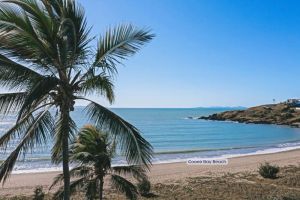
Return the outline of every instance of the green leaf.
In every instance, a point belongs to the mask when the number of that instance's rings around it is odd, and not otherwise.
[[[116,64],[120,64],[122,59],[123,60],[130,56],[131,56],[138,52],[142,46],[148,42],[153,39],[154,35],[148,30],[139,29],[131,25],[120,25],[114,28],[109,28],[105,35],[100,37],[98,42],[98,46],[97,53],[95,59],[94,66],[102,68],[103,70],[107,70],[111,73],[116,73]]]
[[[71,181],[70,186],[70,193],[73,194],[77,192],[78,191],[80,191],[84,185],[87,180],[86,181],[86,177],[82,177],[82,178],[77,179],[73,181]],[[58,199],[63,199],[64,190],[64,186],[62,186],[62,188],[61,186],[57,192],[55,192],[53,199],[57,200]]]
[[[10,89],[26,89],[33,84],[39,80],[43,78],[44,77],[40,74],[26,67],[11,60],[3,55],[0,54],[0,83],[3,87],[7,87]]]
[[[128,166],[118,166],[112,167],[113,174],[114,173],[120,175],[124,175],[124,176],[128,175],[132,175],[135,179],[140,180],[148,179],[147,178],[147,174],[146,176],[145,170],[142,166],[136,165],[130,165]]]
[[[4,183],[11,173],[16,162],[21,153],[25,154],[29,149],[33,150],[36,145],[46,144],[49,137],[53,131],[53,120],[51,115],[49,111],[45,110],[36,115],[32,122],[24,134],[21,138],[19,143],[16,147],[10,154],[6,160],[1,164],[0,169],[0,182]]]
[[[33,114],[28,114],[28,115],[24,117],[24,118],[20,120],[11,128],[0,137],[0,147],[5,150],[6,150],[7,146],[9,142],[10,141],[19,137],[20,139],[20,136],[24,135],[24,134],[28,128],[33,122],[34,118],[32,115]]]
[[[70,171],[70,175],[72,178],[76,178],[85,177],[86,179],[91,176],[92,176],[91,172],[93,172],[93,168],[88,166],[79,166],[72,168]],[[60,174],[55,177],[53,182],[49,189],[50,190],[55,186],[56,186],[62,182],[64,178],[63,174]]]
[[[39,81],[31,88],[27,91],[27,95],[23,105],[22,106],[19,112],[19,116],[18,119],[19,119],[30,110],[38,106],[41,102],[42,101],[46,101],[51,91],[55,91],[60,82],[56,77],[48,76]]]
[[[16,113],[20,109],[24,102],[26,98],[27,94],[24,92],[21,92],[17,93],[6,93],[0,94],[0,114],[6,115],[10,113]]]
[[[152,145],[144,139],[141,135],[137,128],[132,125],[117,115],[106,108],[100,105],[95,102],[91,102],[85,109],[87,114],[94,123],[98,127],[102,130],[105,130],[115,136],[117,141],[121,148],[122,153],[124,153],[126,157],[129,164],[143,164],[149,167],[151,165],[151,161],[153,153]]]
[[[138,192],[136,187],[130,182],[124,178],[120,176],[116,175],[111,175],[111,181],[114,187],[119,191],[125,193],[126,197],[129,199],[133,200],[137,199]]]
[[[55,58],[55,51],[55,46],[50,45],[48,35],[55,35],[45,31],[52,27],[52,24],[47,24],[48,27],[44,26],[40,26],[41,19],[36,20],[36,15],[33,15],[33,12],[27,12],[34,9],[35,13],[43,13],[43,19],[45,23],[45,19],[49,22],[51,22],[50,17],[44,14],[42,8],[38,6],[36,1],[30,0],[26,0],[21,3],[21,1],[10,1],[8,2],[14,4],[18,6],[12,6],[6,3],[1,3],[0,14],[0,30],[3,34],[0,35],[0,49],[6,52],[6,54],[19,60],[28,61],[32,62],[41,66],[47,71],[51,70],[52,65],[48,65]],[[19,5],[24,10],[18,9]],[[54,31],[57,29],[52,29],[50,30]]]
[[[86,77],[84,81],[79,85],[80,89],[81,92],[85,95],[90,95],[96,93],[96,94],[105,95],[105,97],[110,101],[108,102],[113,103],[115,97],[114,92],[114,86],[111,80],[111,76],[107,76],[103,73],[102,73],[98,75],[92,74]]]

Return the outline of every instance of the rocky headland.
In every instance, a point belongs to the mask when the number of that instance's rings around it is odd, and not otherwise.
[[[300,127],[300,107],[299,109],[293,105],[285,103],[281,103],[277,104],[263,105],[249,108],[245,110],[239,110],[229,111],[218,113],[213,114],[209,116],[203,116],[198,119],[225,121],[231,121],[243,123],[266,124],[288,125],[291,126]]]

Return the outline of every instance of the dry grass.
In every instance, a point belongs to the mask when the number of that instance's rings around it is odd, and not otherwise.
[[[174,181],[170,184],[162,183],[156,184],[152,186],[152,191],[154,195],[151,197],[141,197],[138,199],[147,200],[199,200],[203,199],[220,200],[240,200],[244,199],[251,200],[300,200],[300,166],[289,166],[287,167],[281,168],[277,179],[272,180],[263,178],[257,173],[237,173],[233,174],[229,173],[222,176],[213,177],[203,176],[202,177],[188,178],[185,180]],[[124,196],[115,192],[114,190],[105,191],[107,200],[125,200]],[[15,197],[14,200],[27,199],[33,199],[29,197]],[[72,198],[75,200],[85,199],[76,194],[76,198]],[[50,199],[48,195],[47,199]],[[0,199],[1,200],[6,198]]]
[[[203,177],[189,178],[183,181],[171,184],[157,184],[153,186],[153,192],[159,196],[153,199],[169,200],[182,199],[196,200],[205,199],[222,200],[226,199],[230,200],[234,199],[265,200],[277,200],[300,199],[300,166],[287,166],[289,167],[282,168],[278,178],[273,180],[261,178],[257,173],[243,173],[229,174],[219,177]]]

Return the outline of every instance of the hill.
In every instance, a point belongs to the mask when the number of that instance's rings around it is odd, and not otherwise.
[[[203,116],[198,119],[225,121],[233,121],[243,123],[266,124],[288,125],[293,126],[300,126],[300,110],[297,110],[297,108],[289,104],[283,103],[276,104],[264,105],[249,108],[245,110],[226,111],[220,113],[216,113],[209,116]]]

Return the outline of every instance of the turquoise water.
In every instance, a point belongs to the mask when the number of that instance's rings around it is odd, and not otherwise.
[[[200,157],[229,157],[241,155],[276,152],[292,149],[300,147],[300,129],[296,128],[291,128],[286,126],[268,125],[244,124],[229,122],[223,122],[199,120],[196,117],[233,109],[231,108],[203,108],[181,109],[120,109],[111,109],[136,126],[142,133],[145,138],[153,145],[155,153],[154,162],[167,162],[184,161],[189,158]],[[33,170],[53,169],[57,167],[52,165],[50,161],[50,154],[51,144],[38,148],[22,162],[18,162],[15,169],[20,171]],[[87,123],[81,107],[79,107],[72,115],[79,127]],[[0,131],[3,133],[13,122],[13,117],[8,118],[0,121]],[[115,164],[123,163],[122,158],[115,158]],[[1,153],[0,160],[4,159],[6,154]],[[9,146],[8,151],[13,149]]]

